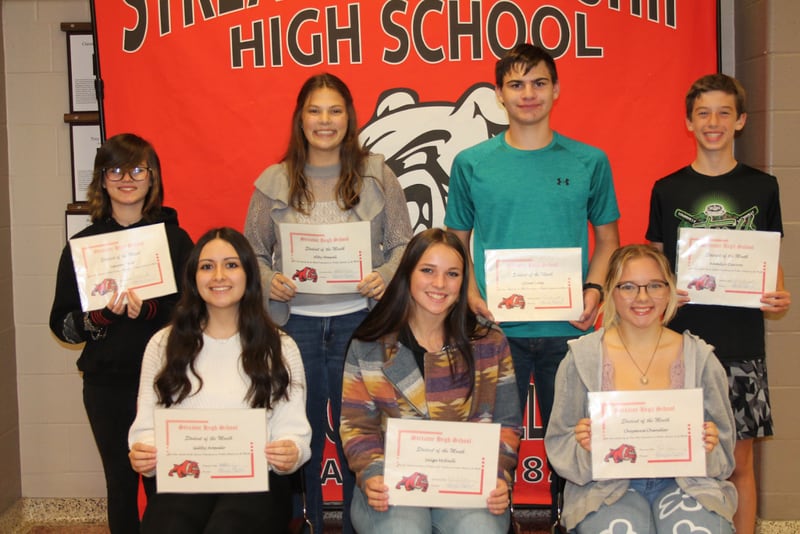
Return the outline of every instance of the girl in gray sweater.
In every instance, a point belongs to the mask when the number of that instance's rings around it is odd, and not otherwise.
[[[554,468],[566,481],[563,518],[566,527],[579,533],[595,533],[605,531],[672,532],[676,525],[685,525],[688,531],[730,533],[737,500],[735,488],[727,480],[734,467],[734,421],[728,398],[725,372],[714,355],[712,347],[687,331],[681,335],[666,328],[678,305],[672,274],[666,259],[658,250],[646,245],[628,245],[617,250],[612,257],[604,289],[607,299],[604,306],[603,329],[570,342],[568,352],[557,373],[554,407],[545,439],[547,454]],[[706,453],[706,477],[647,478],[595,480],[592,471],[591,448],[591,421],[589,417],[587,395],[589,391],[632,390],[632,391],[702,388],[704,417],[703,440]]]

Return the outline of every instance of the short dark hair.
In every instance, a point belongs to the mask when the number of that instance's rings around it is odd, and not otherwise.
[[[694,82],[687,93],[685,101],[687,119],[691,119],[696,101],[702,94],[713,91],[720,91],[735,96],[737,118],[746,112],[746,93],[742,85],[735,78],[719,73],[703,76]]]
[[[558,83],[558,76],[555,61],[550,53],[542,47],[533,45],[529,43],[519,43],[509,50],[504,57],[497,61],[495,69],[496,85],[498,88],[502,87],[504,77],[515,68],[520,68],[525,74],[533,68],[541,62],[544,62],[550,74],[553,84]]]

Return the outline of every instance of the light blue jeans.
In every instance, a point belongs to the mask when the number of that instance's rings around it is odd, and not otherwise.
[[[304,364],[307,386],[306,414],[312,429],[311,458],[302,470],[305,478],[308,516],[313,525],[315,534],[323,533],[323,499],[321,483],[321,472],[325,443],[328,439],[336,445],[342,477],[343,508],[344,512],[343,534],[352,534],[352,528],[347,517],[355,479],[349,468],[343,452],[339,431],[341,407],[343,371],[347,347],[354,331],[368,314],[365,310],[344,315],[327,317],[312,317],[291,315],[284,329],[297,343]],[[299,516],[299,501],[295,507],[295,515]],[[328,401],[330,401],[330,422],[328,418]]]
[[[356,487],[354,491],[351,512],[352,525],[359,534],[463,534],[468,533],[491,534],[507,534],[510,522],[510,514],[508,510],[502,515],[492,515],[487,508],[455,509],[390,506],[387,512],[378,512],[371,507],[361,489]]]
[[[672,478],[633,479],[629,488],[622,498],[610,505],[604,505],[598,510],[588,515],[576,528],[577,534],[617,533],[656,534],[666,533],[673,534],[685,533],[702,534],[731,534],[733,530],[732,524],[721,516],[706,509],[693,498],[685,493]]]

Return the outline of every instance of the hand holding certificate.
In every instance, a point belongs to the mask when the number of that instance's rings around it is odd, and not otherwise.
[[[358,292],[357,285],[363,279],[365,274],[372,271],[370,223],[365,221],[327,225],[280,224],[280,236],[283,253],[283,270],[297,286],[297,291],[301,293],[329,294]]]
[[[776,290],[780,242],[780,232],[737,231],[695,228],[680,228],[676,269],[677,273],[677,287],[688,291],[693,304],[711,304],[757,308],[763,305],[760,301],[762,294]]]
[[[143,300],[171,294],[177,291],[166,233],[163,223],[85,237],[70,239],[70,244],[83,312],[105,307],[111,295],[128,290],[135,290],[138,297]]]
[[[702,389],[678,389],[674,390],[589,392],[589,409],[591,420],[591,439],[592,471],[594,480],[625,478],[644,478],[706,475],[705,452],[703,440],[703,398]]]
[[[497,321],[537,321],[578,320],[583,310],[581,260],[581,248],[508,249],[485,250],[486,302]]]
[[[487,499],[497,483],[498,444],[500,440],[500,424],[492,424],[388,418],[385,440],[385,462],[384,483],[389,486],[389,501],[390,505],[453,508],[485,508]]]
[[[185,410],[155,409],[155,419],[157,460],[156,469],[158,492],[196,493],[239,492],[265,491],[269,489],[268,468],[263,449],[266,436],[266,418],[264,409],[234,410]]]

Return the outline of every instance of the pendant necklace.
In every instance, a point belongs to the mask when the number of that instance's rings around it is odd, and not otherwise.
[[[617,331],[620,339],[627,354],[632,362],[640,373],[641,375],[640,382],[644,385],[648,384],[649,380],[646,376],[654,360],[655,355],[659,346],[661,337],[663,333],[664,328],[660,327],[659,335],[646,369],[642,371],[641,367],[638,365],[628,349],[622,336],[620,328]]]

